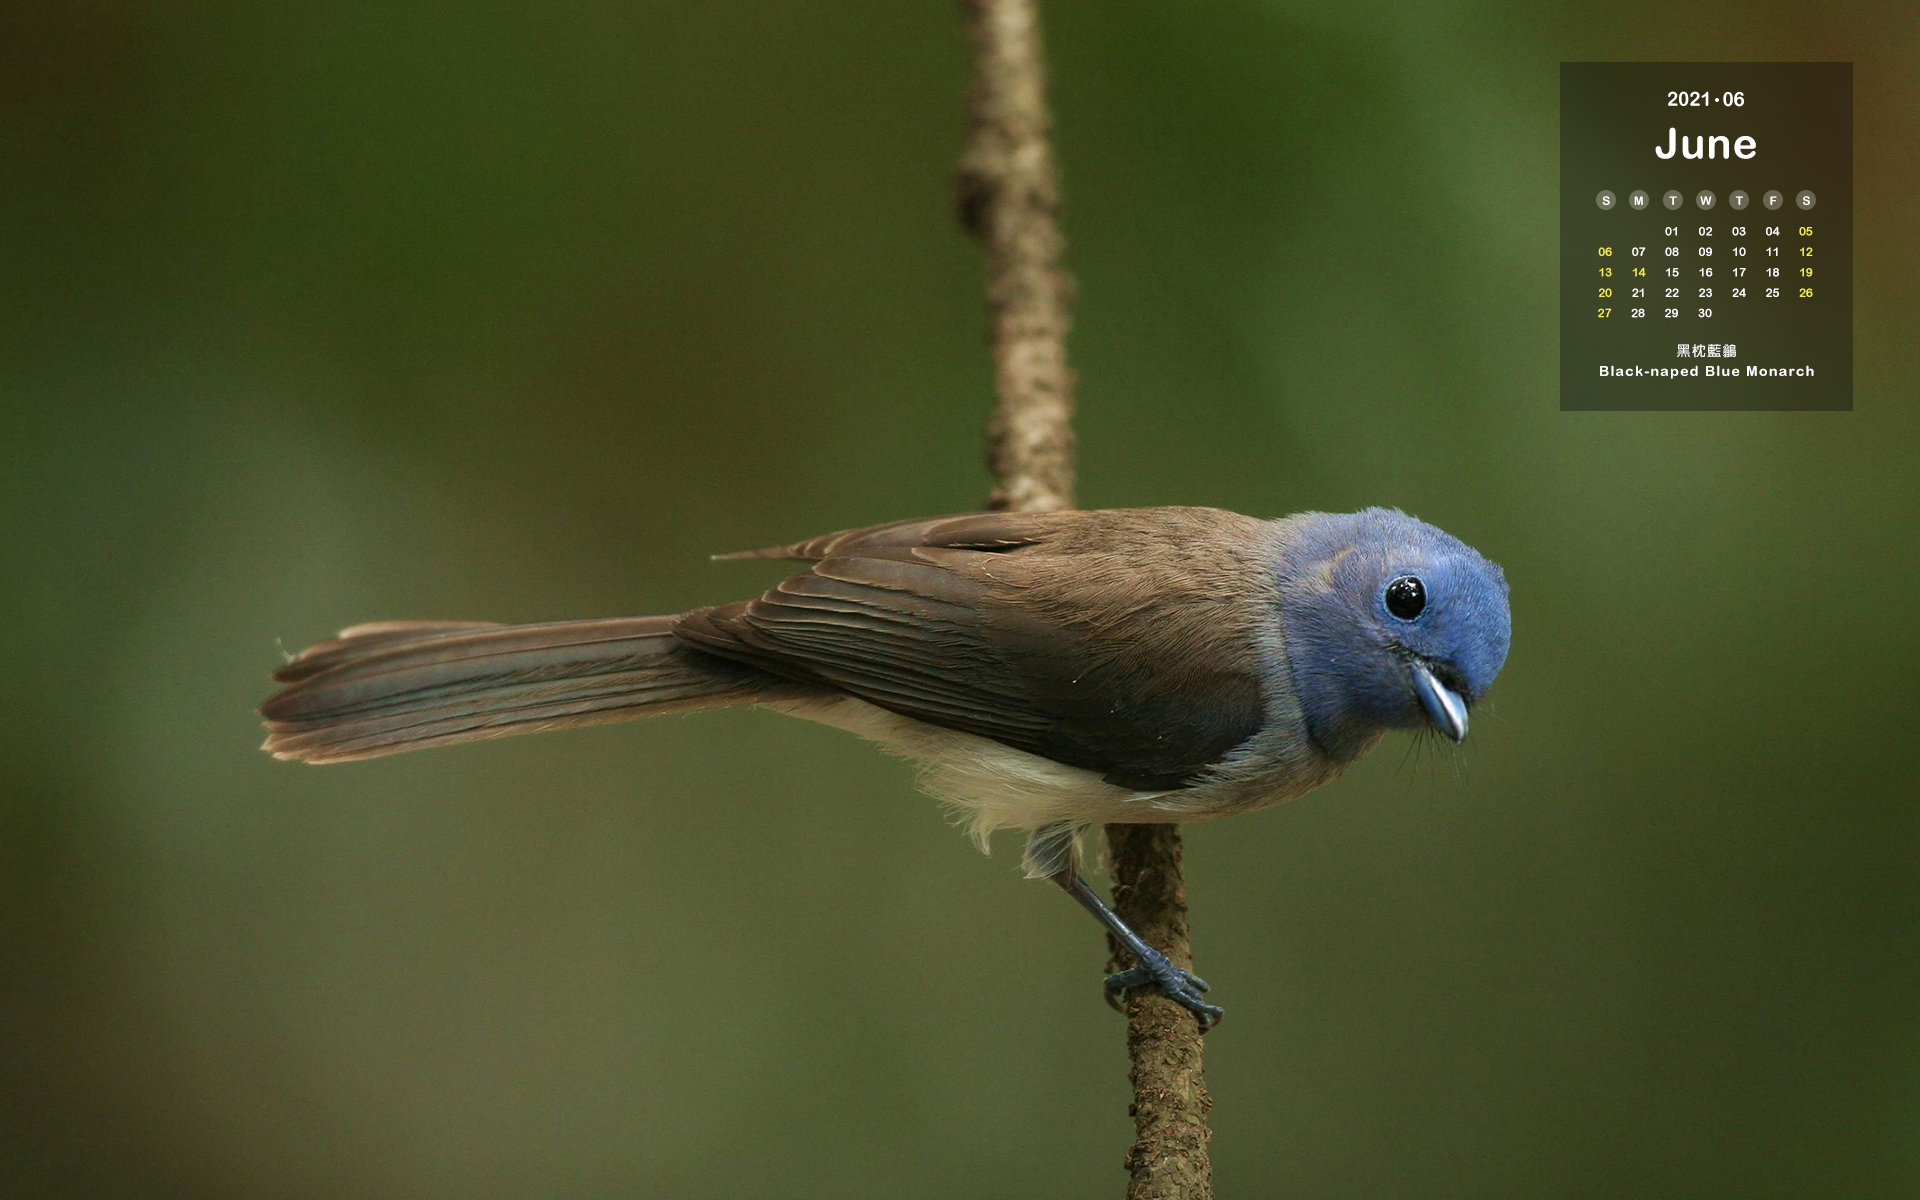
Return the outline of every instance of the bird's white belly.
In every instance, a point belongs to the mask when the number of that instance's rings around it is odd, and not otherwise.
[[[1110,783],[1091,770],[1066,765],[980,736],[947,729],[904,716],[851,697],[766,701],[762,706],[854,733],[918,764],[920,787],[946,804],[984,851],[994,830],[1009,828],[1030,832],[1054,824],[1189,822],[1244,812],[1296,797],[1337,775],[1340,768],[1316,753],[1275,752],[1258,739],[1237,751],[1195,786],[1167,791],[1139,791]]]

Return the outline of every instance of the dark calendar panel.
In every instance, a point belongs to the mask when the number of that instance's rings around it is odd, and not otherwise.
[[[1561,408],[1568,410],[1846,410],[1852,408],[1852,65],[1847,63],[1563,63],[1561,73]]]

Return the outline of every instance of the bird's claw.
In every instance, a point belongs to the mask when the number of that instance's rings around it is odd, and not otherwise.
[[[1109,1005],[1122,1012],[1125,993],[1135,988],[1151,986],[1193,1013],[1203,1034],[1218,1024],[1223,1015],[1223,1008],[1205,1002],[1201,996],[1210,989],[1206,981],[1186,970],[1176,967],[1159,952],[1150,950],[1138,965],[1108,976],[1104,982],[1104,992]]]

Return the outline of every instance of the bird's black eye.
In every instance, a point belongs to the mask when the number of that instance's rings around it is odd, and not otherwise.
[[[1424,609],[1426,602],[1425,588],[1418,577],[1409,575],[1395,578],[1387,585],[1384,595],[1385,607],[1395,618],[1410,621],[1418,617]]]

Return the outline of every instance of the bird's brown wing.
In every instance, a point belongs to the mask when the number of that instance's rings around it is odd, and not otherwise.
[[[890,548],[933,547],[998,551],[1034,544],[1089,515],[1084,513],[1012,513],[990,512],[913,519],[830,533],[784,545],[716,555],[715,560],[790,559],[817,562],[839,554]]]
[[[782,548],[782,556],[817,560],[755,600],[688,613],[674,633],[698,648],[799,681],[822,683],[906,716],[979,735],[1100,774],[1122,786],[1154,791],[1184,786],[1259,728],[1262,719],[1261,656],[1254,630],[1270,597],[1266,524],[1219,510],[1162,508],[1038,514],[984,514],[901,523],[838,533]]]

